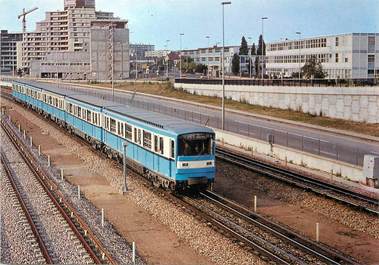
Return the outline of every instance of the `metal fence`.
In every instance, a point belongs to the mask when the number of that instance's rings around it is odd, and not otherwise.
[[[327,86],[336,87],[363,86],[374,86],[379,84],[379,79],[371,78],[369,79],[308,79],[268,79],[226,79],[225,82],[226,85],[266,86],[302,86],[323,87]],[[182,79],[175,79],[175,83],[188,84],[199,84],[218,85],[222,84],[222,79],[198,79],[184,78]]]
[[[276,129],[269,128],[248,124],[226,119],[225,122],[225,130],[228,131],[274,144],[291,148],[301,151],[341,161],[355,165],[362,166],[364,157],[367,152],[357,148],[353,148],[338,144],[334,144],[322,140],[318,138],[313,138]],[[131,105],[140,108],[164,114],[204,125],[214,128],[221,128],[221,118],[213,115],[209,115],[201,113],[172,107],[157,103],[144,101],[136,99],[132,99],[116,94],[113,100],[118,103]],[[97,97],[112,101],[112,94],[107,91],[93,90],[84,89],[76,87],[62,85],[63,87]]]

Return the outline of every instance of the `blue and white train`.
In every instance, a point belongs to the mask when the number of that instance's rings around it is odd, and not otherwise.
[[[32,108],[41,114],[53,120],[73,133],[77,134],[91,143],[95,148],[103,150],[111,157],[122,160],[124,152],[128,161],[155,185],[174,190],[184,190],[190,188],[204,188],[213,184],[215,175],[215,136],[214,131],[206,127],[158,113],[148,111],[130,106],[103,100],[97,97],[89,96],[63,88],[55,88],[50,85],[38,83],[13,81],[13,97],[18,101]]]

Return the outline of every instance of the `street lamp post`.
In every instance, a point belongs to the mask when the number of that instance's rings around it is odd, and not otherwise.
[[[262,45],[261,49],[262,65],[262,71],[261,76],[262,80],[264,79],[264,75],[263,71],[264,63],[263,55],[264,51],[264,20],[268,19],[268,17],[263,17],[261,18],[262,24]]]
[[[250,50],[249,60],[250,64],[249,62],[250,69],[249,73],[250,71],[250,80],[252,77],[252,63],[251,52]],[[251,43],[252,38],[253,37],[248,37],[248,38]]]
[[[224,9],[225,5],[231,5],[231,2],[229,1],[225,2],[222,2],[222,35],[223,39],[222,56],[222,124],[221,129],[224,130],[225,126],[225,60],[224,56],[225,44],[225,30],[224,13]]]
[[[127,192],[128,188],[127,187],[127,174],[126,159],[127,149],[128,143],[125,141],[123,144],[123,170],[124,180],[124,184],[123,191],[124,193]]]
[[[207,76],[209,79],[209,54],[208,54],[207,59]],[[208,53],[209,53],[209,47],[210,49],[209,44],[209,42],[210,36],[206,36],[207,40],[208,40],[207,43]]]
[[[299,67],[299,74],[298,72],[299,81],[300,83],[301,77],[301,32],[296,32],[297,35],[299,35],[298,47],[299,51],[298,61]]]
[[[168,80],[169,78],[169,57],[168,48],[168,44],[170,40],[166,40],[166,44],[165,46],[167,50],[167,56],[166,54],[167,58],[167,67],[166,76]]]
[[[180,33],[180,74],[179,76],[181,80],[182,77],[182,36],[184,36],[184,33]]]

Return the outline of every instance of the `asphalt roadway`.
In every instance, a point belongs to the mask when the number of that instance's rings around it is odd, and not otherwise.
[[[361,166],[363,165],[363,158],[365,154],[379,155],[379,142],[365,140],[360,138],[333,133],[305,127],[241,114],[233,113],[226,111],[225,118],[226,130],[228,130],[251,137],[267,141],[270,139],[276,144],[286,146],[307,152]],[[142,107],[151,109],[154,104],[154,109],[169,115],[180,117],[214,127],[220,127],[221,114],[220,110],[211,106],[205,107],[164,99],[144,95],[115,91],[114,100],[121,103],[132,103]],[[112,91],[99,88],[93,89],[75,85],[69,85],[59,84],[60,87],[68,88],[107,99],[112,100]],[[58,86],[55,84],[45,83],[33,81],[27,81],[41,87],[52,86]]]

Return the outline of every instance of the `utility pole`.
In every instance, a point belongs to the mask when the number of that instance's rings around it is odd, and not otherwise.
[[[112,101],[114,101],[114,44],[114,38],[113,23],[111,23],[109,27],[109,48],[110,58],[109,56],[110,62],[110,75],[112,91]]]
[[[207,76],[209,79],[209,54],[208,54],[207,59]],[[208,41],[207,40],[208,53],[209,53],[209,47],[210,49],[209,44],[209,42],[210,36],[206,36],[206,37]]]
[[[263,81],[264,78],[264,74],[263,70],[264,64],[264,60],[263,56],[264,52],[264,20],[268,19],[268,17],[263,17],[261,18],[262,24],[262,45],[261,49],[262,65],[262,70],[261,77]]]
[[[182,77],[182,36],[184,36],[184,33],[180,33],[180,74],[179,76],[181,80]]]
[[[224,9],[225,5],[231,5],[231,2],[229,1],[227,2],[222,2],[222,34],[223,39],[222,56],[222,124],[221,129],[224,130],[225,126],[225,60],[224,56],[225,44],[225,30],[224,13]]]
[[[170,40],[166,40],[166,46],[165,44],[167,51],[167,67],[166,78],[169,79],[169,55],[168,48],[168,44]]]
[[[298,61],[299,67],[299,74],[298,72],[299,81],[300,83],[301,77],[301,32],[296,32],[297,35],[299,35],[298,47],[299,51]]]
[[[249,60],[250,72],[249,70],[250,76],[250,80],[252,77],[252,65],[251,50],[249,53]],[[248,38],[251,43],[252,38],[253,37],[248,37]]]

